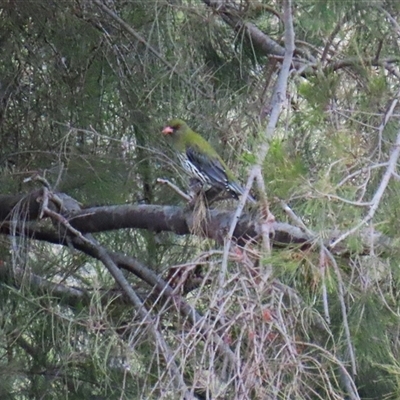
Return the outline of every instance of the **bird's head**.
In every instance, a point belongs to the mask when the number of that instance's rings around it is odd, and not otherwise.
[[[186,131],[190,129],[186,123],[182,120],[178,119],[171,119],[163,129],[162,132],[165,136],[169,136],[173,139],[179,139]]]

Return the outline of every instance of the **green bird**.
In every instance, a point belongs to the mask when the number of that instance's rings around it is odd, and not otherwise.
[[[244,190],[237,182],[233,174],[212,146],[199,134],[193,131],[183,120],[177,119],[173,119],[167,123],[161,133],[170,138],[174,149],[177,151],[179,160],[184,168],[190,176],[197,179],[203,184],[207,184],[220,190],[225,190],[237,199],[242,195]],[[254,198],[249,195],[248,198],[250,202],[255,203]]]

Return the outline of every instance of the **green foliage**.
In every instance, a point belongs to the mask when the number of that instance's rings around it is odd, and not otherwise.
[[[377,369],[376,365],[386,363],[390,356],[390,348],[389,337],[395,321],[392,314],[386,309],[382,305],[381,299],[372,293],[364,293],[357,303],[355,303],[349,313],[350,325],[354,327],[354,331],[352,335],[357,353],[358,364],[360,373],[358,379],[361,383],[360,388],[361,393],[374,398],[379,397],[381,393],[392,393],[395,387],[390,375],[381,370]]]
[[[307,105],[312,107],[315,111],[319,110],[320,112],[324,110],[328,103],[336,94],[340,83],[340,78],[336,75],[332,74],[327,76],[319,75],[312,77],[307,81],[300,84],[298,88],[298,94],[303,97],[307,101]]]
[[[287,147],[284,141],[276,139],[270,143],[269,152],[265,160],[263,168],[263,174],[268,186],[269,190],[277,196],[281,198],[288,198],[293,192],[293,190],[303,184],[306,172],[306,168],[300,157],[291,157],[290,153],[287,151]]]
[[[371,210],[370,204],[380,187],[400,124],[397,105],[382,131],[378,130],[399,90],[397,64],[388,57],[398,57],[398,38],[391,21],[400,21],[398,2],[311,0],[292,2],[297,51],[292,67],[308,66],[298,74],[291,74],[284,109],[274,137],[268,138],[269,150],[262,167],[269,202],[276,220],[303,229],[281,208],[282,199],[313,235],[310,243],[265,251],[260,243],[247,243],[242,255],[231,251],[226,276],[221,277],[222,249],[200,234],[184,236],[148,230],[121,230],[96,234],[96,239],[110,250],[132,256],[164,278],[177,270],[177,283],[188,272],[205,277],[190,290],[177,285],[172,304],[161,304],[159,293],[131,273],[123,272],[148,311],[154,328],[172,350],[173,359],[190,390],[204,389],[211,398],[337,399],[351,397],[340,372],[350,365],[349,341],[354,348],[357,373],[355,379],[360,399],[399,398],[398,330],[400,184],[393,174],[372,218],[332,250],[329,246],[333,239],[359,225]],[[279,56],[264,53],[233,21],[249,21],[282,47],[283,17],[280,1],[220,2],[236,12],[230,16],[199,2],[105,2],[111,13],[105,13],[92,2],[56,2],[49,0],[3,2],[1,9],[0,43],[3,51],[0,60],[0,194],[25,192],[38,187],[38,181],[22,182],[39,173],[54,187],[88,206],[138,203],[182,205],[182,200],[165,186],[156,185],[156,178],[165,178],[186,190],[187,178],[166,148],[160,129],[172,117],[180,117],[204,135],[238,176],[244,176],[257,159],[260,141],[266,140],[263,115],[269,115],[271,95],[281,63]],[[155,345],[148,322],[144,322],[116,286],[114,279],[99,262],[66,248],[15,237],[0,243],[1,300],[0,323],[0,399],[60,398],[155,399],[180,398],[159,345]],[[194,306],[211,328],[244,364],[232,372],[215,346],[218,341],[195,328],[179,313],[181,295]],[[71,289],[61,296],[48,284],[59,284]],[[112,13],[127,23],[137,37],[121,25]],[[74,289],[84,291],[83,297],[71,298]],[[322,243],[334,258],[323,257]],[[236,207],[232,201],[214,207]]]

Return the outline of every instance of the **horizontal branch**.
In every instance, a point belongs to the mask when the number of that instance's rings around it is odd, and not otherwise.
[[[219,243],[223,243],[225,237],[228,232],[235,210],[208,210],[208,215],[202,220],[199,229],[197,217],[194,212],[183,207],[154,205],[119,205],[88,208],[76,213],[68,219],[70,224],[82,233],[94,233],[126,228],[143,229],[155,232],[172,232],[178,235],[186,235],[200,232],[205,237],[215,240]],[[275,222],[272,227],[274,231],[274,243],[278,245],[297,244],[302,244],[313,239],[298,228],[285,223]],[[257,215],[245,214],[239,220],[232,237],[239,241],[259,237],[259,228]]]
[[[211,239],[222,244],[229,230],[235,210],[223,210],[209,209],[201,222],[193,210],[184,207],[164,205],[120,205],[93,207],[80,210],[74,203],[78,204],[75,200],[63,193],[57,193],[57,197],[62,200],[68,210],[73,210],[66,217],[71,226],[83,234],[104,232],[121,229],[143,229],[157,233],[162,232],[171,232],[177,235],[183,235],[194,234]],[[28,194],[10,195],[0,195],[0,234],[25,236],[34,239],[59,244],[68,244],[64,228],[56,225],[45,224],[39,221],[40,207],[43,191],[38,189]],[[284,222],[271,222],[271,241],[274,246],[281,247],[293,245],[308,245],[317,239],[298,227]],[[248,240],[255,240],[260,236],[259,217],[257,213],[250,212],[242,215],[238,221],[232,238],[242,245]],[[383,252],[390,244],[390,239],[376,232],[374,245],[382,248]],[[342,232],[333,232],[325,238],[327,244],[339,237]],[[340,254],[345,253],[345,248],[336,248],[333,253]],[[49,207],[57,210],[59,205],[50,203]],[[370,229],[366,236],[371,237]],[[367,242],[366,249],[371,244]]]
[[[387,64],[397,63],[400,62],[400,57],[396,56],[389,57],[380,59],[373,57],[368,58],[364,58],[357,56],[352,57],[348,57],[341,60],[336,61],[328,63],[324,70],[331,71],[336,71],[340,69],[348,67],[367,66],[384,66]]]
[[[37,219],[40,211],[40,200],[43,193],[43,189],[40,189],[27,194],[7,195],[0,195],[0,221],[9,221],[13,219],[16,213],[23,216],[25,220],[33,220]]]

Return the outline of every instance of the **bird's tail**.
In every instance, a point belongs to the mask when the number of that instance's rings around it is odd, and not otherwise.
[[[244,188],[236,182],[232,181],[234,182],[229,182],[227,185],[227,189],[234,197],[239,198],[239,196],[243,195],[244,191]],[[247,200],[251,203],[256,203],[256,200],[249,194],[248,193]]]

